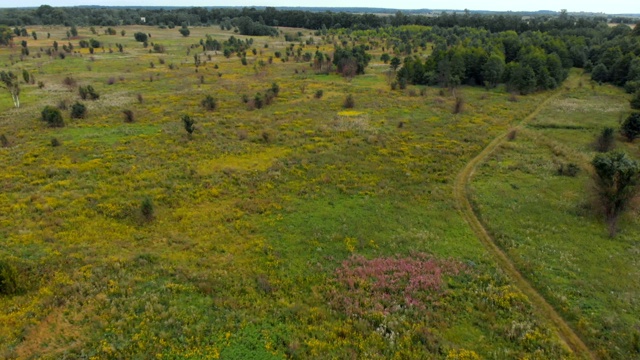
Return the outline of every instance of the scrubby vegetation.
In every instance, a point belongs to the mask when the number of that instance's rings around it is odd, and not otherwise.
[[[85,118],[87,114],[87,110],[85,105],[79,102],[77,102],[71,106],[71,118],[78,119],[83,119]]]
[[[61,111],[57,108],[50,106],[45,106],[41,113],[41,117],[43,121],[47,123],[49,127],[64,127],[64,121],[62,117]]]
[[[578,358],[558,335],[558,330],[477,238],[452,195],[456,175],[495,138],[507,140],[478,171],[470,185],[476,213],[515,266],[556,309],[598,358],[625,359],[637,356],[640,287],[635,283],[639,225],[632,195],[615,217],[616,237],[609,237],[611,219],[592,186],[601,159],[610,159],[614,142],[631,165],[640,155],[621,124],[628,116],[635,71],[637,33],[609,27],[600,18],[534,17],[527,21],[512,15],[373,16],[346,13],[193,8],[180,10],[63,8],[0,10],[0,58],[3,78],[16,87],[23,103],[16,107],[12,91],[0,93],[0,164],[0,355],[9,358],[391,358],[444,359]],[[539,110],[527,126],[518,127],[518,121]],[[624,51],[606,50],[625,43]]]

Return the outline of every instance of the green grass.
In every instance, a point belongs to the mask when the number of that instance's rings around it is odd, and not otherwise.
[[[609,239],[603,219],[598,213],[591,189],[591,171],[590,162],[594,154],[592,142],[605,126],[617,128],[619,115],[626,110],[627,104],[620,89],[596,86],[593,90],[578,87],[553,102],[524,130],[518,133],[514,141],[506,143],[479,170],[472,183],[473,199],[478,213],[498,243],[515,262],[517,266],[568,320],[601,358],[629,358],[637,355],[633,334],[637,331],[639,307],[635,299],[639,296],[640,286],[637,280],[637,240],[640,229],[636,211],[628,212],[619,223],[620,231],[617,237]],[[558,176],[557,171],[559,164],[575,163],[582,169],[576,177]],[[623,141],[618,134],[617,148],[637,154],[636,147]]]
[[[453,116],[454,98],[429,87],[425,96],[409,96],[407,91],[391,91],[381,61],[373,60],[365,75],[348,81],[336,75],[316,75],[306,62],[279,62],[254,71],[253,65],[289,45],[280,38],[255,38],[256,56],[248,55],[248,66],[216,54],[196,71],[187,48],[209,33],[220,40],[239,35],[214,28],[193,28],[190,38],[182,38],[177,29],[126,27],[127,37],[98,35],[106,49],[90,56],[85,48],[63,60],[44,56],[17,61],[17,48],[0,48],[0,62],[15,70],[28,68],[45,87],[22,84],[22,108],[14,110],[7,94],[0,95],[0,133],[6,134],[12,146],[0,149],[0,241],[0,256],[14,261],[21,270],[22,292],[0,300],[0,357],[47,357],[144,358],[152,355],[161,358],[390,358],[444,358],[465,352],[488,358],[571,358],[553,329],[499,270],[461,216],[452,197],[455,175],[489,142],[531,112],[548,94],[533,94],[512,103],[504,89],[461,88],[456,91],[465,98],[465,112]],[[335,279],[343,262],[358,254],[370,259],[414,259],[422,254],[453,261],[461,273],[443,276],[442,293],[434,293],[428,312],[400,307],[396,312],[350,317],[330,301],[346,291]],[[554,177],[548,152],[567,153],[567,160],[583,164],[584,158],[571,152],[574,145],[586,147],[599,122],[583,124],[576,114],[571,127],[545,112],[539,121],[510,144],[522,157],[490,162],[495,169],[486,186],[473,183],[499,205],[518,192],[529,191],[528,201],[534,202],[542,183],[534,171],[545,168],[545,191],[560,191],[563,197],[555,206],[581,213],[577,201],[585,173],[574,179]],[[92,84],[101,95],[98,101],[86,101],[88,118],[74,121],[64,112],[66,128],[49,129],[39,119],[43,106],[78,100],[77,89],[64,87],[63,78],[71,75],[82,85]],[[539,207],[537,232],[605,234],[596,217],[589,228],[558,216],[546,220],[546,209]],[[275,80],[282,90],[273,104],[252,111],[240,99],[268,89]],[[151,54],[132,38],[139,29],[152,33],[152,40],[167,46],[166,54]],[[47,28],[53,38],[29,42],[33,55],[56,39],[62,47],[65,28]],[[574,267],[548,278],[542,272],[536,286],[554,286],[570,271],[576,274],[572,282],[587,281]],[[614,299],[600,286],[587,299],[594,308]],[[563,269],[552,256],[572,250],[549,244],[544,261]],[[179,118],[186,113],[196,120],[196,132],[188,138]],[[144,218],[139,208],[146,197],[154,203],[154,219]],[[208,94],[217,99],[218,109],[208,113],[199,103]],[[631,241],[633,220],[628,218],[617,241]],[[485,220],[493,225],[492,206],[476,200]],[[585,317],[581,326],[598,332],[598,317]],[[346,111],[341,105],[348,92],[354,95],[356,108]],[[596,88],[596,95],[620,99],[615,89]],[[518,220],[510,217],[508,224],[491,226],[494,232],[511,230]],[[107,49],[118,41],[126,45],[124,55]],[[134,111],[135,123],[124,123],[122,110]],[[322,51],[331,52],[332,44],[315,37]],[[603,263],[603,252],[593,252],[589,261]],[[625,270],[625,246],[619,245],[619,261]],[[558,139],[531,135],[539,131],[557,135]],[[613,323],[629,330],[632,320]],[[320,100],[312,96],[320,88],[325,94]],[[81,37],[91,37],[87,28],[80,28]],[[50,146],[53,137],[60,139],[62,146]],[[516,171],[524,180],[509,180]],[[517,170],[499,169],[501,162]],[[572,131],[585,132],[577,141]],[[532,146],[519,145],[532,137]]]
[[[126,143],[129,140],[137,136],[154,134],[160,131],[159,126],[150,125],[126,124],[124,125],[105,127],[88,127],[66,128],[60,131],[55,135],[64,141],[79,142],[86,141],[99,144],[113,145],[118,142]]]

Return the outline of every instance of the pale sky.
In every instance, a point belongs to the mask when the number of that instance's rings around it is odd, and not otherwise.
[[[409,0],[398,2],[383,0],[354,0],[347,2],[343,0],[326,0],[322,1],[312,0],[220,0],[216,1],[206,0],[139,0],[134,2],[125,0],[50,0],[43,2],[43,0],[25,0],[17,1],[1,0],[0,7],[36,7],[44,4],[54,6],[100,5],[119,6],[256,6],[271,6],[275,7],[284,6],[317,7],[369,7],[403,9],[458,9],[508,11],[525,11],[548,10],[558,11],[565,8],[570,12],[602,12],[610,14],[627,13],[640,13],[640,0],[601,0],[597,1],[573,0],[549,0],[527,1],[503,0],[472,1],[468,0],[433,0],[429,1]]]

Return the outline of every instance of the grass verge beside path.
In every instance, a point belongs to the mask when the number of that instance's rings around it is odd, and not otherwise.
[[[557,312],[521,274],[509,258],[495,243],[474,212],[468,197],[467,187],[478,165],[487,159],[507,138],[508,133],[503,133],[497,137],[463,168],[456,178],[454,185],[454,196],[459,206],[460,211],[478,238],[492,255],[503,270],[507,273],[522,292],[527,295],[534,305],[542,315],[555,325],[560,336],[565,342],[577,355],[587,358],[596,358],[581,339]],[[529,115],[518,126],[523,126],[532,119],[536,117],[539,112],[562,92],[558,91],[546,99]]]

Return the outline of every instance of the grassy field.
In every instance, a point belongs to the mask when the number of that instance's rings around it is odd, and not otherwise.
[[[34,28],[40,40],[27,39],[31,55],[21,60],[19,46],[0,49],[0,64],[15,71],[28,70],[44,87],[22,84],[21,109],[14,109],[8,92],[0,93],[0,134],[5,134],[10,144],[0,150],[0,257],[19,271],[20,292],[0,298],[0,358],[111,358],[224,359],[319,358],[523,359],[574,358],[549,324],[493,261],[460,214],[452,197],[452,183],[460,169],[493,139],[534,110],[549,94],[542,93],[514,99],[502,89],[458,88],[465,100],[464,112],[453,115],[454,98],[448,91],[432,88],[391,91],[379,48],[365,75],[348,80],[334,74],[316,74],[307,62],[267,60],[290,45],[282,38],[254,38],[255,55],[248,51],[246,66],[237,56],[211,52],[196,71],[193,57],[206,33],[221,41],[239,35],[214,28],[192,28],[188,39],[173,29],[128,26],[114,35],[92,35],[88,28],[79,28],[79,39],[71,39],[79,53],[52,58],[44,53],[54,40],[66,45],[66,28]],[[610,241],[599,218],[584,213],[582,194],[587,182],[588,144],[603,122],[614,125],[626,102],[617,89],[591,86],[571,90],[496,155],[473,181],[474,200],[483,219],[520,268],[593,347],[619,359],[630,353],[637,316],[636,217],[624,219],[619,237]],[[49,128],[39,119],[43,106],[79,101],[77,87],[63,84],[71,76],[80,86],[92,85],[101,96],[97,101],[83,101],[89,111],[86,119],[71,119],[64,110],[65,128]],[[241,99],[268,90],[275,81],[281,89],[273,104],[252,110]],[[586,169],[576,178],[553,176],[554,159],[559,156]],[[166,53],[151,53],[132,38],[137,30],[151,33],[150,41],[164,45]],[[316,37],[302,51],[332,53],[334,39]],[[78,49],[78,40],[93,38],[103,42],[105,50]],[[196,131],[188,137],[179,118],[186,113],[196,120]],[[218,109],[209,112],[199,105],[207,94],[217,99]],[[153,204],[152,216],[144,216],[140,209],[146,198]],[[356,107],[344,110],[343,101],[351,93]],[[123,110],[132,110],[136,121],[125,124]],[[303,32],[305,41],[311,36],[306,29],[281,29],[289,33]]]
[[[618,128],[619,119],[628,109],[627,97],[618,89],[607,86],[592,86],[584,75],[576,87],[555,100],[511,141],[504,144],[479,170],[472,184],[476,209],[493,236],[521,270],[565,318],[569,320],[600,358],[637,358],[640,349],[638,321],[640,286],[638,279],[638,236],[640,229],[637,212],[633,211],[626,214],[619,225],[620,233],[614,238],[609,237],[602,216],[595,211],[590,162],[595,153],[594,147],[595,139],[605,126]],[[616,147],[635,156],[639,156],[637,146],[627,143],[619,135]],[[558,169],[574,163],[580,169],[577,176],[559,176]]]

